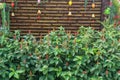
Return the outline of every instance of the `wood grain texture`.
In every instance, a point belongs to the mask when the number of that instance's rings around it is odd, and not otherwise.
[[[68,5],[68,1],[70,0],[47,0],[50,2],[47,2],[41,5],[37,5],[37,0],[18,0],[18,5],[17,10],[14,10],[15,14],[15,15],[13,18],[11,15],[11,31],[17,30],[21,30],[22,34],[24,34],[28,33],[29,30],[31,30],[31,33],[35,36],[39,37],[40,35],[44,35],[48,33],[48,31],[53,30],[53,28],[56,29],[61,26],[62,26],[68,31],[74,32],[78,30],[80,26],[90,26],[94,28],[95,29],[100,29],[101,27],[100,23],[96,22],[101,20],[101,18],[102,12],[101,14],[102,6],[102,0],[95,0],[96,7],[93,9],[91,6],[93,0],[88,0],[88,4],[85,12],[84,4],[84,0],[71,0],[73,1],[73,5],[71,6]],[[40,19],[37,19],[37,12],[40,8],[41,12],[41,16]],[[68,16],[68,12],[71,11],[72,13],[72,15],[70,16]],[[94,13],[96,17],[94,18],[92,18],[92,14]],[[10,5],[11,1],[11,0],[7,0],[7,1]]]

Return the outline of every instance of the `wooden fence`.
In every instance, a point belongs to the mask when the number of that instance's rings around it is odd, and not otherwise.
[[[74,32],[79,29],[80,26],[90,26],[94,28],[95,29],[101,29],[101,25],[96,21],[100,21],[103,20],[103,13],[102,13],[104,8],[105,2],[108,0],[94,0],[95,2],[96,7],[94,8],[91,7],[91,5],[93,2],[93,0],[88,0],[88,4],[86,8],[86,12],[85,9],[84,4],[84,0],[71,0],[73,1],[73,5],[71,6],[68,5],[68,1],[70,0],[47,0],[49,1],[41,5],[37,5],[37,0],[18,0],[18,9],[14,11],[15,13],[15,17],[11,16],[11,28],[10,26],[11,31],[17,30],[21,30],[22,34],[23,35],[29,32],[30,31],[34,36],[39,37],[40,35],[44,35],[50,31],[54,29],[56,29],[61,26],[62,26],[68,31]],[[41,10],[41,15],[39,20],[37,17],[37,11],[40,10]],[[72,13],[72,15],[70,16],[68,16],[68,12],[71,11]],[[11,3],[11,0],[7,0],[8,3]],[[96,17],[92,17],[92,14],[96,15],[94,16]]]

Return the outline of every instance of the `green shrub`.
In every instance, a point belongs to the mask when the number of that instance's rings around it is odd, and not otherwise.
[[[120,32],[107,22],[103,22],[104,27],[102,31],[98,31],[94,30],[91,28],[80,27],[79,31],[74,35],[70,33],[66,33],[63,27],[60,27],[60,29],[55,31],[52,31],[42,39],[39,40],[41,41],[36,41],[36,40],[31,34],[21,37],[19,32],[17,31],[13,34],[14,33],[3,34],[0,38],[0,80],[120,80]],[[12,34],[10,35],[8,37],[8,34]]]

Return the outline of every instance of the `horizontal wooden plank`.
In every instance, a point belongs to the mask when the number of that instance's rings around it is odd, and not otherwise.
[[[95,29],[99,30],[101,26],[97,21],[100,21],[101,19],[101,4],[102,6],[101,0],[95,0],[95,3],[96,7],[94,8],[91,7],[93,0],[88,0],[88,4],[86,8],[85,8],[84,4],[84,0],[73,0],[73,5],[71,6],[68,5],[68,1],[70,0],[47,0],[49,1],[42,4],[44,5],[37,5],[37,0],[18,0],[18,3],[17,10],[14,10],[15,14],[15,17],[11,16],[11,28],[10,26],[11,31],[17,30],[21,30],[21,35],[25,35],[26,34],[31,30],[31,34],[39,38],[40,35],[44,35],[48,33],[48,31],[50,31],[54,29],[52,28],[58,29],[58,27],[62,26],[68,31],[69,31],[73,32],[78,30],[80,26],[90,26],[94,28]],[[40,19],[38,19],[38,13],[37,15],[38,10],[41,10]],[[69,11],[73,12],[71,16],[68,16]],[[11,0],[7,0],[8,3],[11,4]],[[92,15],[94,12],[95,16],[93,19]]]

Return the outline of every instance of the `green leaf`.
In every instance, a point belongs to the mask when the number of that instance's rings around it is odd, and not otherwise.
[[[50,73],[48,76],[49,80],[55,80],[54,77],[54,75],[50,75]]]
[[[13,72],[16,71],[12,68],[9,69]]]
[[[40,79],[38,80],[44,80],[44,76],[42,76],[38,78]]]
[[[83,57],[81,56],[76,56],[76,58],[72,61],[82,60]]]
[[[19,75],[20,74],[16,73],[14,75],[15,78],[19,79]]]
[[[15,72],[19,73],[23,73],[25,71],[23,70],[18,70]]]
[[[71,80],[77,80],[77,78],[72,76],[70,79]]]
[[[14,72],[12,72],[9,74],[9,78],[11,78],[14,74]]]

